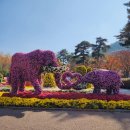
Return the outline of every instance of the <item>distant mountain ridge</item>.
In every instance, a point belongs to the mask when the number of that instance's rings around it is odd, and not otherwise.
[[[108,49],[107,53],[110,53],[118,51],[126,50],[130,50],[130,48],[123,47],[118,43],[120,42],[116,42],[112,44],[111,44],[109,49]]]

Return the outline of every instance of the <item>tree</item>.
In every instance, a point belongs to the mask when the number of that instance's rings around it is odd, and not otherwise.
[[[66,49],[62,49],[62,50],[58,52],[57,56],[58,60],[59,58],[60,60],[63,64],[67,64],[71,58],[72,56],[73,55],[69,53]]]
[[[125,47],[130,48],[130,2],[126,3],[123,5],[127,6],[127,11],[128,15],[127,19],[128,17],[128,21],[124,28],[121,30],[120,34],[116,36],[119,41],[120,45]]]
[[[93,48],[92,57],[94,57],[94,58],[99,60],[99,58],[104,56],[104,54],[108,49],[109,48],[111,47],[108,45],[106,45],[107,39],[105,39],[101,37],[97,37],[96,40],[96,44],[97,45],[93,44]]]
[[[118,72],[122,71],[121,72],[123,73],[123,77],[127,77],[126,78],[129,76],[130,68],[130,51],[117,51],[119,52],[115,52],[111,54],[106,56],[104,60],[104,62],[102,62],[102,68],[108,69],[110,70],[114,70]]]
[[[102,64],[102,68],[105,69],[117,71],[117,72],[121,70],[121,65],[122,67],[119,57],[116,57],[118,56],[114,54],[110,54],[105,56],[103,61]]]
[[[121,64],[121,68],[123,72],[125,78],[126,76],[126,79],[129,75],[130,69],[130,51],[118,51],[120,52],[116,52],[115,54],[119,59]]]
[[[89,57],[89,54],[90,50],[89,50],[91,46],[91,44],[87,41],[82,41],[82,42],[75,46],[76,47],[74,55],[76,55],[72,57],[78,59],[76,63],[78,63],[76,64],[80,63],[84,64],[86,59],[87,61]]]
[[[4,76],[8,76],[7,75],[9,72],[9,70],[11,62],[11,56],[7,54],[4,54],[0,53],[0,73],[4,75]]]
[[[103,69],[104,68],[103,65],[105,61],[105,57],[100,57],[98,60],[92,57],[89,59],[89,62],[87,66],[89,66],[94,69],[101,69],[102,68]]]

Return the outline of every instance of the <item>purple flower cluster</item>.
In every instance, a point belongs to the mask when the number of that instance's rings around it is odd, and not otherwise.
[[[57,59],[55,55],[52,51],[48,51],[36,50],[29,53],[17,53],[12,56],[12,59],[10,71],[9,83],[11,84],[12,88],[11,94],[17,94],[17,91],[24,91],[24,82],[26,81],[30,81],[34,87],[35,89],[35,94],[39,94],[42,91],[39,83],[40,79],[40,75],[42,72],[42,66],[54,66],[54,67],[58,66],[57,63]]]

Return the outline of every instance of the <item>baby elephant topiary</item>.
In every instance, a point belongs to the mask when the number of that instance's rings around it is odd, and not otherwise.
[[[48,51],[36,50],[29,53],[17,53],[12,56],[12,59],[10,71],[9,83],[11,84],[12,88],[11,94],[17,94],[17,91],[24,91],[24,82],[26,81],[30,81],[34,87],[35,91],[35,94],[40,94],[42,90],[39,82],[40,80],[40,76],[43,70],[42,69],[43,66],[54,66],[54,67],[58,66],[57,63],[57,59],[55,55],[52,51]]]
[[[100,93],[101,91],[101,89],[106,89],[107,94],[117,94],[119,93],[119,89],[122,83],[121,80],[120,76],[115,72],[114,71],[106,70],[97,70],[87,73],[84,77],[83,75],[82,81],[84,82],[91,83],[95,86],[94,87],[93,93]]]

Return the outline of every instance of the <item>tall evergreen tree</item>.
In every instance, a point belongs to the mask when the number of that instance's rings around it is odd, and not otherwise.
[[[107,39],[105,39],[101,37],[97,37],[96,40],[96,44],[93,44],[93,48],[92,57],[97,58],[95,59],[99,59],[99,58],[104,56],[104,54],[108,49],[109,48],[111,47],[108,45],[106,45]]]
[[[82,42],[75,46],[76,47],[74,55],[75,53],[75,56],[73,57],[78,59],[77,64],[80,63],[84,64],[86,62],[84,61],[88,59],[90,50],[88,49],[92,46],[91,45],[88,41],[82,41]]]
[[[128,21],[124,28],[121,30],[120,35],[118,35],[116,36],[120,43],[120,45],[124,46],[125,47],[130,48],[130,0],[129,2],[124,4],[127,8],[128,17],[127,15]]]
[[[62,49],[62,50],[58,52],[57,56],[58,60],[59,58],[60,60],[63,64],[67,64],[71,58],[72,56],[73,55],[69,53],[66,49]]]

